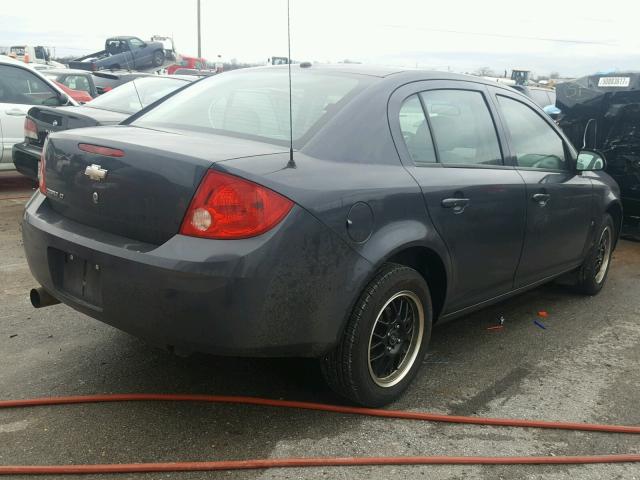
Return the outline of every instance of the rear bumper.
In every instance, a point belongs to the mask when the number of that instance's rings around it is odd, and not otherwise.
[[[13,146],[12,157],[13,155],[13,162],[17,171],[35,181],[38,181],[38,165],[42,151],[43,149],[22,143],[19,143]]]
[[[270,232],[255,238],[232,241],[208,240],[176,235],[161,246],[143,244],[70,221],[50,209],[45,195],[36,193],[27,206],[23,219],[23,237],[26,256],[33,275],[48,291],[68,305],[92,317],[158,345],[226,355],[261,356],[319,356],[337,343],[353,302],[370,272],[371,265],[305,210],[295,207],[284,221]],[[61,287],[58,260],[61,251],[85,260],[89,266],[99,265],[101,305],[95,305]]]

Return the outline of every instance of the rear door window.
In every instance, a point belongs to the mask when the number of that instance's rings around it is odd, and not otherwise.
[[[552,170],[568,170],[569,166],[566,158],[563,140],[541,116],[528,106],[518,101],[501,95],[497,95],[499,105],[505,120],[507,130],[510,134],[512,147],[519,167]]]
[[[56,91],[34,74],[22,68],[9,66],[0,66],[0,102],[31,105],[58,105],[58,96]]]
[[[67,75],[62,79],[61,83],[68,87],[72,89],[81,91],[90,92],[90,85],[88,80],[85,76],[79,75]]]
[[[434,90],[421,93],[422,98],[426,108],[433,133],[440,162],[444,164],[463,165],[502,165],[503,161],[496,130],[488,107],[481,92],[466,90]]]
[[[418,95],[413,95],[404,101],[399,113],[399,121],[404,141],[410,156],[417,166],[424,164],[431,164],[436,162],[435,152],[427,121]]]
[[[140,40],[136,38],[133,38],[129,40],[129,42],[132,48],[138,48],[144,46],[144,43]]]

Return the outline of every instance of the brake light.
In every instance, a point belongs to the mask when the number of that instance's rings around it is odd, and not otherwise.
[[[125,154],[123,150],[107,147],[90,144],[78,143],[78,148],[83,151],[94,154],[113,157],[124,157]]]
[[[28,138],[36,140],[38,139],[37,128],[37,127],[33,119],[26,117],[24,123],[24,134],[25,138]]]
[[[215,239],[237,239],[253,237],[266,232],[274,227],[286,216],[293,206],[292,201],[267,188],[244,179],[225,173],[209,170],[200,184],[183,220],[180,233],[185,235]]]
[[[46,153],[49,142],[48,138],[44,144],[41,155],[39,165],[38,173],[39,189],[41,193],[46,194],[46,182],[45,178],[46,164]]]

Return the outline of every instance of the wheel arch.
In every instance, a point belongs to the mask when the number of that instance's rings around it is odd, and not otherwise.
[[[616,231],[615,238],[614,248],[616,247],[622,228],[623,218],[623,214],[622,205],[617,201],[612,201],[606,208],[605,212],[609,214],[612,218],[614,222],[614,226]]]
[[[378,267],[376,271],[385,263],[397,263],[412,268],[420,273],[427,283],[431,294],[433,305],[433,316],[435,322],[443,310],[445,305],[448,282],[448,276],[444,261],[438,253],[433,249],[423,245],[410,245],[398,249],[385,258]]]

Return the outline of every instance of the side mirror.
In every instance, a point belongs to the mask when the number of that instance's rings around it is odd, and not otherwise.
[[[576,169],[579,171],[597,171],[604,170],[606,165],[606,161],[603,155],[597,152],[589,150],[581,150],[578,155],[576,165]]]
[[[546,114],[551,118],[556,121],[562,112],[562,111],[554,105],[548,105],[543,108],[543,109]]]
[[[69,97],[65,94],[60,93],[47,98],[41,103],[46,106],[50,106],[54,107],[67,105],[69,102]]]

